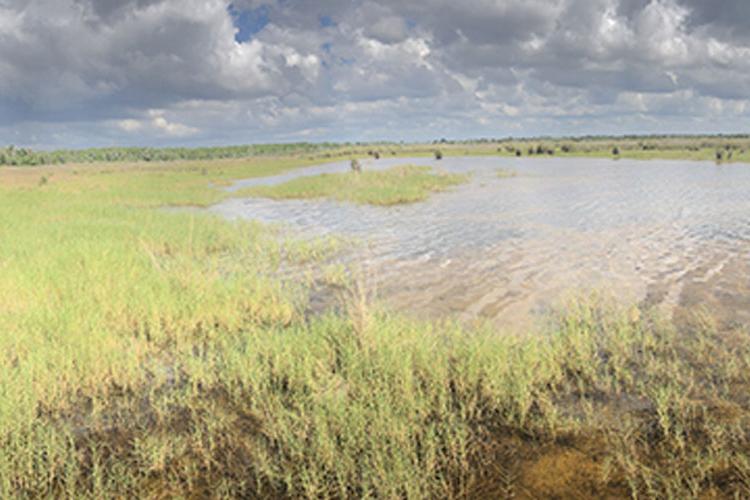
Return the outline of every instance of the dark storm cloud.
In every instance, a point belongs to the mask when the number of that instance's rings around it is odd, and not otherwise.
[[[58,145],[89,143],[244,142],[255,140],[378,138],[428,138],[434,135],[572,134],[599,131],[605,119],[621,132],[649,131],[656,122],[665,126],[714,130],[720,115],[724,126],[745,124],[750,107],[750,2],[733,0],[435,0],[0,0],[0,142],[16,141],[24,133],[29,144]]]

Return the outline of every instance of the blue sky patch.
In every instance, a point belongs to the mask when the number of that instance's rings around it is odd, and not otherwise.
[[[238,31],[235,36],[235,40],[240,43],[246,42],[252,39],[254,35],[261,31],[269,22],[269,9],[266,5],[253,9],[237,9],[233,4],[229,4],[228,11],[232,18],[234,24]]]

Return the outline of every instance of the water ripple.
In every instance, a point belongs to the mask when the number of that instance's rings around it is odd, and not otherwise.
[[[439,162],[429,158],[365,161],[364,169],[379,169],[406,163],[430,165],[445,171],[474,174],[470,183],[437,195],[423,203],[389,208],[362,206],[325,201],[275,201],[257,198],[228,200],[210,209],[230,218],[248,218],[275,223],[282,222],[303,233],[314,235],[341,234],[368,241],[384,295],[398,307],[428,314],[456,313],[468,317],[523,317],[549,306],[571,289],[606,287],[625,297],[639,299],[658,297],[659,301],[670,306],[691,302],[683,296],[689,289],[693,295],[702,282],[704,292],[713,293],[708,284],[728,281],[717,276],[731,272],[729,263],[750,255],[750,167],[743,165],[718,166],[704,162],[547,158],[447,158]],[[237,182],[230,191],[253,185],[278,183],[304,175],[348,171],[347,161],[297,170],[278,176]],[[517,177],[497,178],[498,168],[516,170]]]

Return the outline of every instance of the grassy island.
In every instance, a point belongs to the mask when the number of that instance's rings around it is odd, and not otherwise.
[[[442,191],[467,181],[467,175],[436,173],[428,167],[406,165],[378,171],[353,172],[301,177],[279,185],[254,187],[239,192],[238,195],[260,196],[275,199],[300,199],[323,198],[353,203],[386,206],[418,202],[427,199],[431,193]]]

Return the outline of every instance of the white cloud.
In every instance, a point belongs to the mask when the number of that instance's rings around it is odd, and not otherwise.
[[[193,135],[199,132],[199,128],[192,127],[179,123],[167,120],[164,110],[149,110],[148,113],[151,119],[150,124],[153,129],[172,137],[183,137]]]
[[[135,132],[140,130],[144,127],[140,121],[131,119],[124,119],[126,120],[121,120],[117,122],[117,126],[121,129],[126,132]]]
[[[711,0],[431,0],[416,2],[388,0],[234,0],[233,10],[263,8],[264,21],[243,44],[234,39],[238,28],[225,0],[0,0],[0,142],[49,145],[129,143],[187,144],[273,140],[301,137],[313,139],[418,138],[455,135],[560,134],[600,131],[602,119],[620,132],[645,132],[662,122],[665,132],[680,132],[684,123],[712,130],[741,123],[750,108],[750,37],[742,13],[750,10],[745,0],[727,0],[718,11]]]

